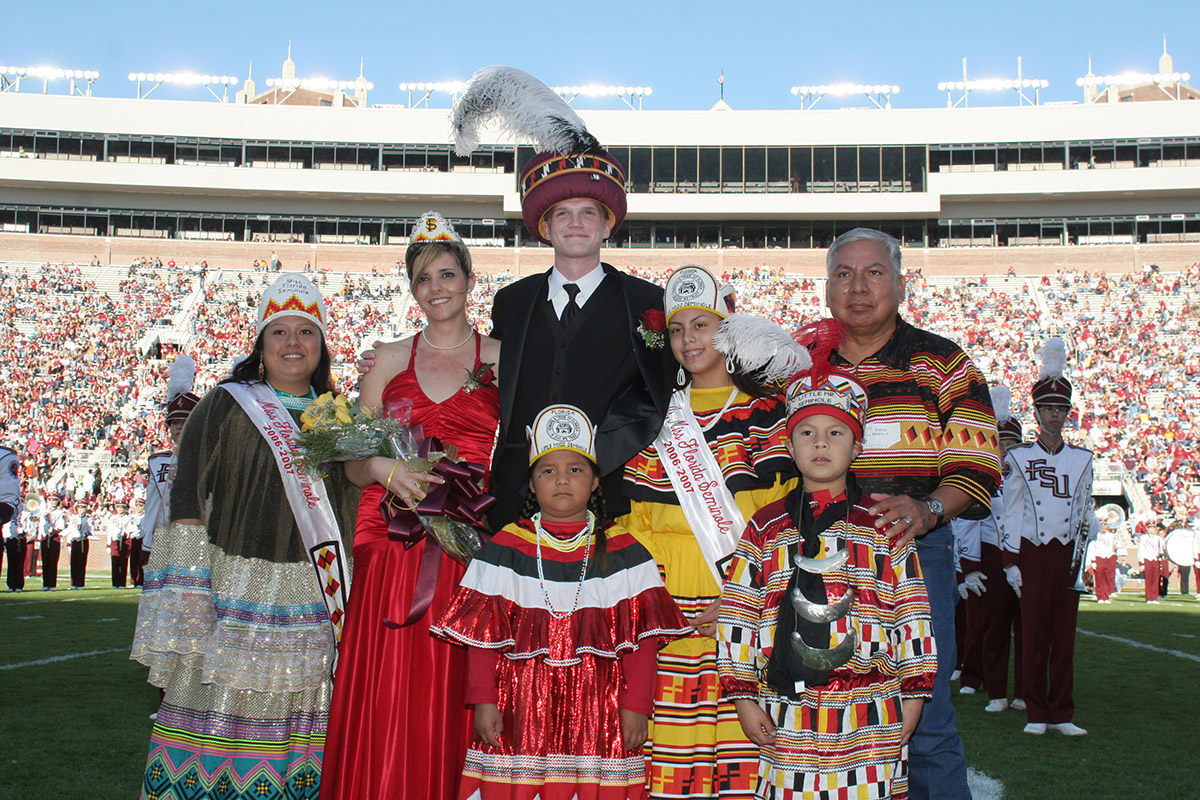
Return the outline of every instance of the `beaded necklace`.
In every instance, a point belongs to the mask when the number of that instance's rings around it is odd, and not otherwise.
[[[310,387],[309,392],[307,396],[298,396],[276,388],[267,381],[265,381],[276,395],[284,407],[290,410],[294,410],[303,411],[308,408],[317,397],[315,389]]]
[[[547,609],[554,619],[564,619],[570,617],[578,607],[581,595],[582,586],[586,576],[592,548],[592,535],[595,524],[594,514],[589,510],[587,514],[587,526],[571,540],[561,541],[562,551],[576,550],[581,542],[586,536],[583,564],[573,603],[569,611],[559,611],[554,608],[545,585],[542,551],[542,535],[545,534],[548,539],[553,539],[552,535],[544,530],[541,523],[541,512],[536,513],[532,519],[535,527],[536,547],[536,555],[539,583]]]

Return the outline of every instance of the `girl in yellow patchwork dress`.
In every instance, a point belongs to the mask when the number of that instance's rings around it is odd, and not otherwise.
[[[716,621],[724,569],[748,520],[757,509],[785,496],[796,483],[796,469],[786,450],[784,403],[776,380],[793,374],[800,347],[774,322],[735,313],[733,291],[700,266],[686,266],[669,276],[665,294],[665,337],[681,367],[664,426],[656,440],[625,466],[625,490],[631,499],[631,512],[619,520],[653,555],[665,574],[666,587],[695,629],[690,636],[672,643],[659,652],[654,712],[646,746],[650,798],[707,797],[737,798],[753,796],[758,762],[758,750],[743,734],[733,704],[721,699],[716,664]],[[655,331],[644,331],[649,346],[655,345]]]

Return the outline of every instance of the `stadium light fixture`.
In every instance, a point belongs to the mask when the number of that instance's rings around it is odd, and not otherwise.
[[[883,109],[891,109],[891,96],[900,92],[899,85],[879,84],[836,83],[830,84],[791,87],[791,95],[801,97],[801,110],[812,109],[826,94],[838,97],[863,94],[877,107]]]
[[[294,79],[274,78],[266,80],[266,86],[274,88],[280,88],[293,91],[300,88],[317,91],[330,92],[336,90],[348,91],[356,89],[359,85],[360,81],[331,80],[333,79],[319,78]],[[361,81],[369,91],[374,88],[373,82]]]
[[[42,94],[48,93],[49,82],[53,80],[66,79],[69,83],[68,94],[78,94],[82,96],[91,96],[93,85],[99,77],[99,72],[92,70],[65,69],[45,66],[34,67],[0,66],[0,92],[20,92],[21,80],[36,79],[42,80]],[[85,87],[80,89],[76,81],[85,81]]]
[[[967,69],[967,59],[963,58],[963,80],[938,82],[937,86],[938,90],[947,92],[947,108],[969,105],[969,95],[974,91],[1015,91],[1019,98],[1018,104],[1040,105],[1040,91],[1050,85],[1047,79],[1031,79],[1023,77],[1022,60],[1019,56],[1017,62],[1017,75],[1016,79],[1002,78],[993,78],[974,80],[969,79]],[[956,100],[954,96],[955,92],[960,93]],[[1033,99],[1028,95],[1032,91]]]
[[[579,96],[592,97],[603,97],[614,96],[620,98],[631,110],[641,110],[643,98],[652,95],[653,91],[652,87],[632,86],[614,86],[594,84],[587,85],[550,87],[552,90],[561,96],[570,104]]]
[[[335,80],[321,77],[298,79],[300,78],[271,78],[266,80],[267,87],[285,91],[287,94],[277,102],[283,103],[299,89],[304,89],[319,92],[333,92],[339,90],[345,92],[355,92],[361,89],[370,91],[374,89],[374,82],[367,81],[361,74],[353,81]]]
[[[466,82],[454,80],[455,81],[429,82],[407,82],[399,84],[399,90],[408,94],[408,108],[414,108],[423,105],[428,107],[430,99],[434,93],[447,93],[454,99],[466,88]],[[414,102],[414,93],[418,95],[418,99]]]
[[[1140,73],[1128,71],[1120,74],[1096,76],[1090,73],[1075,80],[1078,87],[1095,88],[1096,94],[1092,101],[1102,96],[1102,89],[1106,86],[1120,87],[1125,86],[1154,85],[1168,98],[1176,100],[1181,99],[1180,85],[1192,79],[1190,73],[1185,72],[1159,73]]]
[[[137,83],[136,92],[137,99],[144,99],[160,86],[164,84],[170,84],[186,86],[204,86],[219,102],[228,102],[228,87],[239,82],[238,78],[231,76],[223,76],[189,73],[160,73],[132,72],[128,74],[129,81]],[[213,86],[222,86],[222,94],[218,96]],[[144,88],[145,84],[152,84],[148,89]]]

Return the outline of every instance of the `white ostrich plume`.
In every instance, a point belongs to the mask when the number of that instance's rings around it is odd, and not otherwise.
[[[990,390],[991,399],[997,423],[997,425],[1003,425],[1012,419],[1011,400],[1011,389],[1001,383]]]
[[[724,319],[713,337],[713,346],[720,353],[733,356],[745,372],[765,381],[786,381],[798,372],[811,368],[812,362],[807,348],[799,344],[779,325],[767,319],[743,313],[735,313]]]
[[[1060,337],[1054,337],[1046,341],[1039,353],[1041,368],[1038,376],[1038,380],[1061,377],[1064,373],[1066,368],[1066,349],[1065,342]]]
[[[566,101],[538,79],[526,72],[512,67],[496,65],[482,68],[471,78],[462,94],[454,104],[451,117],[456,153],[460,156],[468,155],[478,146],[481,131],[495,120],[500,120],[502,130],[512,138],[532,139],[541,150],[564,154],[595,152],[601,149],[599,142],[587,130],[582,120]]]
[[[194,360],[188,355],[181,353],[175,358],[168,371],[167,396],[168,402],[180,395],[190,391],[194,384],[196,365]]]

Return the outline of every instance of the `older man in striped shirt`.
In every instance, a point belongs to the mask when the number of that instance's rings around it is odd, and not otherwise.
[[[950,699],[949,680],[955,660],[954,610],[956,595],[950,520],[961,515],[977,518],[987,513],[1000,476],[996,423],[985,377],[956,343],[906,323],[898,313],[905,291],[899,241],[880,231],[858,227],[838,237],[828,251],[826,302],[833,316],[844,322],[844,335],[830,362],[855,375],[866,388],[870,399],[862,453],[852,465],[863,491],[871,495],[879,527],[886,527],[893,538],[905,541],[915,538],[931,606],[939,667],[932,701],[925,704],[918,730],[910,742],[910,795],[914,800],[970,798],[963,749]]]

